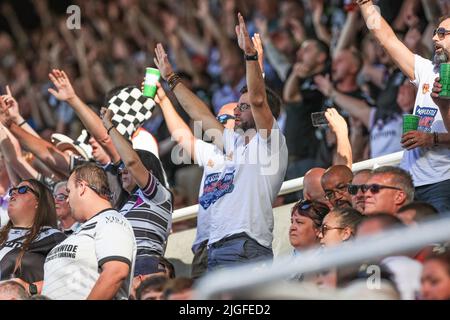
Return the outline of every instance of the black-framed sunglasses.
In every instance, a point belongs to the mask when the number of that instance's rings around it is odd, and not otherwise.
[[[363,186],[365,185],[359,185],[349,184],[347,188],[348,188],[348,193],[352,195],[356,195],[357,194],[359,189],[363,192]]]
[[[296,205],[296,210],[299,211],[307,211],[312,208],[316,213],[320,213],[324,215],[326,215],[329,211],[329,209],[327,205],[318,201],[313,201],[305,199],[298,201]]]
[[[234,109],[236,110],[237,109],[241,112],[242,112],[249,109],[251,107],[250,104],[244,103],[240,103],[242,104],[238,104]]]
[[[234,116],[227,114],[224,114],[217,116],[217,120],[222,124],[226,124],[228,120],[234,120],[235,118]]]
[[[37,197],[39,197],[39,194],[34,190],[30,187],[26,185],[23,185],[23,186],[11,188],[9,191],[9,196],[11,196],[17,191],[18,194],[24,194],[28,192],[29,191],[35,195]]]
[[[401,188],[390,186],[375,184],[372,184],[368,185],[362,185],[361,188],[362,192],[365,193],[368,191],[369,191],[373,194],[379,193],[382,189],[389,189],[398,190],[402,190]]]
[[[438,28],[433,31],[433,36],[435,36],[437,34],[440,39],[446,38],[444,37],[449,34],[450,34],[450,30],[446,29],[442,27]]]

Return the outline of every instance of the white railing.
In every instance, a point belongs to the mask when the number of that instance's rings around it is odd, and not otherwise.
[[[398,165],[403,155],[403,151],[391,154],[353,164],[352,169],[354,172],[365,169],[371,169],[375,168],[379,166],[394,165]],[[195,205],[187,207],[181,209],[175,210],[173,214],[173,222],[179,222],[190,219],[196,217],[198,210],[198,205]],[[299,191],[303,189],[303,177],[290,180],[284,182],[280,190],[279,195],[283,195]]]
[[[244,292],[244,289],[257,288],[264,285],[269,285],[281,280],[285,280],[296,274],[304,274],[362,262],[385,256],[391,256],[399,253],[401,255],[414,249],[422,248],[432,243],[439,243],[450,240],[450,218],[448,215],[443,218],[427,222],[417,227],[411,228],[406,227],[382,233],[374,236],[357,239],[352,242],[347,242],[334,247],[324,248],[322,254],[317,254],[317,249],[305,252],[296,257],[288,256],[277,258],[270,267],[262,267],[258,264],[251,264],[244,266],[212,272],[201,279],[196,289],[196,298],[203,299],[220,298],[222,293],[229,293]]]

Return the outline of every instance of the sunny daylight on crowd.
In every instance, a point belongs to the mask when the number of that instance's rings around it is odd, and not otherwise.
[[[179,300],[171,308],[164,302],[152,302],[152,307],[165,306],[168,318],[267,318],[278,313],[277,303],[306,300],[450,300],[450,33],[450,0],[19,0],[0,0],[0,300]]]

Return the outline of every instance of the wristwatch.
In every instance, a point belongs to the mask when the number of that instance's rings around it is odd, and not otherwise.
[[[38,293],[38,289],[36,285],[34,283],[30,283],[29,286],[29,291],[30,295],[36,295]]]
[[[258,54],[257,52],[253,55],[249,55],[245,54],[245,60],[248,61],[258,61]]]

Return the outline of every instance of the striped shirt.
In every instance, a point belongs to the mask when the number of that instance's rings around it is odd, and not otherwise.
[[[137,245],[137,259],[144,256],[149,256],[156,255],[160,256],[164,255],[166,242],[170,231],[172,220],[172,194],[150,173],[148,182],[145,188],[137,190],[134,194],[130,196],[126,204],[121,208],[120,213],[124,215],[130,223],[133,229]]]

